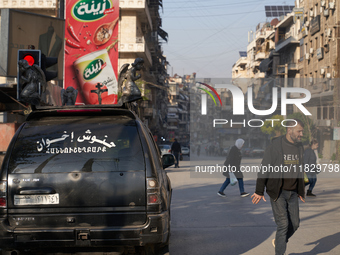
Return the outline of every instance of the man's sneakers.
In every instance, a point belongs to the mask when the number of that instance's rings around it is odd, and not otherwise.
[[[222,191],[221,193],[219,190],[217,194],[222,197],[226,197],[226,196]]]
[[[272,244],[275,249],[275,239],[272,239]]]
[[[241,195],[241,197],[246,197],[250,195],[250,194],[246,192],[242,192]]]

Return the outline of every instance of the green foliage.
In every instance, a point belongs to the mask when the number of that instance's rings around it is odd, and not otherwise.
[[[321,160],[323,157],[324,156],[320,153],[318,153],[318,156]]]
[[[299,112],[288,115],[286,118],[284,116],[280,115],[275,115],[270,117],[270,119],[276,119],[281,120],[279,121],[273,121],[274,125],[272,128],[272,121],[266,121],[264,125],[261,127],[261,131],[266,134],[268,134],[274,137],[282,135],[286,133],[286,128],[281,125],[282,120],[287,119],[299,119],[304,123],[304,127],[303,136],[301,141],[304,143],[307,142],[309,143],[315,135],[316,131],[316,128],[311,119],[302,113]]]
[[[274,125],[273,126],[272,121],[265,121],[263,127],[262,125],[261,130],[264,134],[268,134],[274,137],[282,135],[286,133],[286,128],[281,125],[281,121],[285,118],[281,115],[275,115],[269,118],[272,119],[279,119],[280,121],[273,121]]]
[[[333,161],[336,160],[336,153],[333,153],[331,157],[332,162]]]
[[[144,88],[146,87],[146,81],[142,80],[138,80],[136,81],[135,82],[135,83],[143,95],[144,93],[144,96],[142,96],[142,100],[144,101],[149,100],[147,96],[145,95],[149,95],[151,92],[151,90],[149,89]]]

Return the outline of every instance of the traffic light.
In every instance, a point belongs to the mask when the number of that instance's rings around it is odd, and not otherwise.
[[[55,71],[48,70],[46,69],[58,63],[58,58],[56,57],[47,57],[43,54],[41,54],[41,67],[45,75],[46,79],[46,81],[49,81],[57,77],[59,72]]]
[[[33,65],[38,66],[40,69],[41,65],[41,51],[39,50],[34,50],[27,49],[23,50],[18,50],[18,62],[17,83],[17,98],[19,101],[23,101],[25,97],[25,93],[22,99],[22,92],[25,86],[30,82],[31,78],[31,73],[30,75],[28,69],[32,69],[28,67],[33,67]],[[27,60],[28,65],[21,61]]]
[[[18,50],[18,64],[17,87],[17,99],[24,102],[29,103],[33,105],[37,105],[40,103],[42,94],[46,88],[46,82],[52,80],[58,76],[58,71],[52,71],[46,69],[56,64],[59,60],[55,57],[47,57],[38,50]]]
[[[28,50],[18,50],[18,61],[22,59],[25,59],[31,67],[34,63],[40,67],[41,67],[41,51],[39,50],[32,50],[26,49]]]

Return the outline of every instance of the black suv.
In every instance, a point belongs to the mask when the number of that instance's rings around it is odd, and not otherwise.
[[[3,254],[45,254],[49,252],[104,251],[120,251],[126,253],[154,253],[157,247],[168,246],[170,230],[170,216],[171,186],[170,181],[164,169],[174,164],[174,158],[172,154],[161,156],[149,130],[132,111],[118,107],[92,106],[72,107],[36,110],[31,113],[12,139],[2,166],[0,184],[0,247]]]

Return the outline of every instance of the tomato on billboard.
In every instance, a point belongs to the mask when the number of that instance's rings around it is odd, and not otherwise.
[[[117,80],[118,74],[118,33],[119,11],[119,0],[66,0],[65,31],[65,53],[64,88],[71,86],[79,91],[76,103],[76,105],[87,104],[98,104],[100,100],[97,96],[101,95],[101,104],[116,104],[118,95],[118,84]],[[100,93],[93,93],[100,89],[106,92]],[[100,82],[100,86],[96,85]]]

